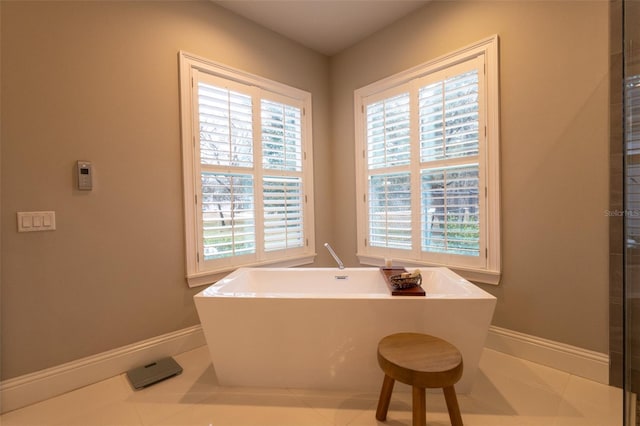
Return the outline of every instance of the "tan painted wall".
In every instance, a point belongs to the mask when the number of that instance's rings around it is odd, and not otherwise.
[[[5,1],[1,2],[2,106],[2,379],[6,379],[101,352],[196,324],[198,320],[185,278],[178,84],[178,50],[183,50],[312,92],[313,97],[315,149],[316,197],[326,199],[331,188],[321,177],[328,168],[329,95],[328,59],[242,19],[208,1],[148,2],[39,2]],[[56,210],[57,228],[56,232],[16,233],[16,211]],[[74,167],[76,159],[93,161],[95,179],[92,193],[74,190]],[[317,235],[328,234],[329,216],[323,203],[316,204]]]
[[[353,164],[354,159],[353,90],[494,34],[500,36],[502,233],[503,279],[498,287],[482,286],[499,298],[493,325],[605,353],[608,345],[608,225],[605,211],[608,207],[608,2],[443,1],[433,3],[333,58],[331,63],[334,187],[338,208],[334,220],[337,252],[345,254],[345,263],[357,264],[355,222],[355,190]]]

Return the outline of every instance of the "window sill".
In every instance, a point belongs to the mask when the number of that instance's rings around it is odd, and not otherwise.
[[[291,267],[300,266],[313,263],[316,255],[315,253],[293,258],[292,258],[261,262],[239,265],[235,267],[221,270],[217,270],[205,271],[188,275],[187,276],[187,281],[189,288],[213,284],[227,275],[239,267],[261,267],[265,266],[274,267]]]
[[[444,267],[448,268],[465,279],[472,282],[485,284],[498,285],[500,281],[501,275],[501,271],[492,271],[480,269],[475,269],[456,267],[445,265],[435,264],[423,262],[419,262],[414,260],[398,259],[393,258],[395,266],[412,267]],[[359,262],[364,265],[375,266],[379,266],[380,267],[385,265],[385,259],[378,257],[362,255],[358,254]]]

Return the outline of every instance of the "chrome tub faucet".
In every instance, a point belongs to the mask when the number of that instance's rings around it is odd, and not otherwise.
[[[330,243],[326,243],[323,245],[327,248],[331,255],[337,263],[340,270],[344,269],[345,268],[343,263],[329,244]]]

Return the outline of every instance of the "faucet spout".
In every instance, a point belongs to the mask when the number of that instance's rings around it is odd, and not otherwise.
[[[331,255],[337,263],[340,270],[344,269],[344,265],[343,263],[329,244],[330,243],[325,243],[324,245],[328,250]]]

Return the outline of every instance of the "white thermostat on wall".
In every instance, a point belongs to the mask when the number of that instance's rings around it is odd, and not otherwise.
[[[77,174],[78,190],[92,190],[92,166],[91,162],[87,161],[77,160]]]

